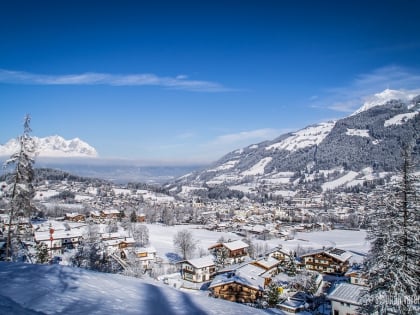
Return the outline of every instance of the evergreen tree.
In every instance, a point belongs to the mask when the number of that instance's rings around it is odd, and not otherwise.
[[[137,215],[135,210],[133,210],[130,215],[130,221],[133,223],[137,222]]]
[[[214,259],[215,266],[220,269],[225,267],[227,265],[229,256],[229,250],[224,246],[217,248],[211,253],[213,254],[215,258]]]
[[[35,246],[36,251],[36,263],[40,264],[44,264],[47,263],[49,259],[49,255],[48,248],[46,244],[42,242],[41,242]]]
[[[12,252],[12,238],[17,237],[15,231],[12,230],[13,225],[17,227],[18,219],[25,216],[29,218],[35,209],[35,208],[32,204],[32,200],[35,195],[35,191],[32,183],[34,179],[34,172],[33,168],[35,151],[35,144],[33,139],[30,135],[31,130],[30,125],[30,116],[26,115],[24,119],[24,133],[18,138],[19,144],[19,151],[13,154],[6,162],[6,166],[10,165],[14,165],[14,171],[9,179],[8,184],[6,188],[7,194],[10,198],[10,207],[6,248],[6,259],[10,259],[13,257]]]
[[[109,266],[110,264],[107,257],[104,246],[99,237],[98,231],[98,227],[93,223],[89,223],[84,237],[71,260],[73,266],[93,270],[106,272],[109,271]]]
[[[420,251],[419,243],[420,239],[420,214],[419,201],[417,196],[418,182],[414,173],[409,151],[405,149],[403,156],[403,162],[400,180],[384,193],[383,203],[376,208],[368,234],[368,238],[371,242],[371,248],[365,262],[367,270],[370,289],[362,298],[362,305],[360,312],[368,314],[376,312],[386,314],[392,312],[400,314],[416,314],[413,301],[420,292],[420,271],[419,267]]]
[[[276,283],[272,282],[266,287],[264,296],[266,301],[269,305],[271,307],[272,307],[276,306],[279,301],[279,287]]]

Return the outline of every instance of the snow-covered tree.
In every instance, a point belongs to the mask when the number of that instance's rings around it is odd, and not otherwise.
[[[146,270],[145,269],[141,261],[134,256],[136,255],[128,255],[127,260],[128,266],[124,269],[123,274],[127,276],[139,278],[143,278]]]
[[[130,215],[130,221],[133,223],[137,222],[137,215],[135,210],[133,210]]]
[[[276,306],[280,299],[279,294],[279,287],[277,283],[273,282],[271,282],[266,288],[264,292],[264,299],[268,304],[268,305],[272,307]]]
[[[143,247],[148,245],[149,243],[149,231],[146,225],[134,223],[133,226],[132,231],[133,237],[137,244],[139,246]]]
[[[190,258],[191,256],[194,252],[196,248],[196,244],[195,240],[194,240],[191,232],[185,229],[180,231],[175,234],[173,242],[174,242],[174,246],[178,252],[182,255],[183,260]]]
[[[35,255],[36,259],[36,263],[40,264],[44,264],[48,262],[49,260],[49,253],[48,248],[46,244],[42,242],[39,242],[35,247],[36,253]]]
[[[400,314],[416,314],[413,301],[420,294],[420,270],[419,266],[420,254],[420,209],[418,197],[419,180],[415,175],[409,152],[406,148],[403,155],[403,162],[400,179],[384,192],[383,203],[377,206],[368,233],[368,238],[371,242],[371,248],[365,262],[368,275],[369,289],[368,293],[362,297],[362,306],[360,311],[367,314],[377,312],[381,314],[392,312]]]
[[[104,246],[99,237],[98,226],[90,222],[87,226],[86,232],[73,257],[71,261],[73,266],[92,270],[108,272],[109,268],[109,263],[107,255]]]
[[[6,249],[6,259],[11,259],[12,255],[12,238],[16,238],[16,231],[12,230],[13,226],[17,227],[18,219],[26,216],[28,219],[35,209],[32,203],[32,200],[35,194],[35,191],[32,183],[34,178],[34,172],[33,168],[35,152],[35,144],[33,139],[30,135],[31,130],[30,125],[31,118],[27,114],[24,119],[24,130],[22,135],[18,138],[19,146],[19,150],[15,153],[6,161],[5,166],[14,166],[14,170],[8,181],[8,186],[6,187],[7,195],[10,201],[10,207],[8,227]]]
[[[227,265],[229,256],[229,250],[224,246],[220,246],[222,247],[217,248],[212,251],[212,253],[214,256],[214,262],[217,268],[218,266],[219,270],[220,268],[224,268]]]

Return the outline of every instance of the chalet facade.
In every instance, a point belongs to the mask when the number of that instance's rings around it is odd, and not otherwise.
[[[66,213],[65,216],[65,220],[73,222],[85,222],[86,218],[85,215],[78,213]]]
[[[147,270],[152,268],[152,265],[156,262],[157,258],[157,253],[156,249],[152,246],[148,246],[148,247],[135,248],[134,251],[135,256],[137,260],[141,262],[142,267]]]
[[[34,234],[34,239],[37,244],[41,242],[46,244],[48,249],[52,256],[55,255],[61,255],[66,249],[70,249],[77,248],[82,238],[82,231],[79,229],[73,229],[68,231],[59,230],[55,230],[51,239],[51,234],[47,231],[39,231],[41,232],[36,231]]]
[[[139,213],[141,214],[136,214],[136,220],[138,223],[142,223],[146,222],[146,215],[143,213]]]
[[[349,261],[352,256],[350,253],[344,250],[336,248],[330,248],[330,249],[309,253],[301,256],[302,262],[307,270],[317,271],[317,272],[329,274],[344,274],[349,268]]]
[[[292,259],[294,259],[294,254],[291,252],[287,250],[282,248],[281,245],[280,245],[268,253],[269,257],[272,257],[278,260],[283,262],[285,261],[289,261]]]
[[[344,275],[350,279],[350,283],[356,285],[364,286],[368,286],[368,278],[366,273],[360,270],[350,270]]]
[[[213,260],[213,256],[206,256],[201,258],[186,260],[181,262],[181,271],[182,279],[193,282],[199,283],[209,281],[213,278],[216,271],[216,267]]]
[[[224,299],[232,302],[245,303],[254,303],[263,297],[263,290],[253,287],[241,282],[238,282],[234,280],[220,284],[212,284],[209,288],[213,297]]]
[[[211,283],[209,287],[212,296],[234,302],[243,303],[255,303],[263,297],[264,289],[271,281],[271,277],[266,275],[266,269],[250,264],[246,264],[233,271],[231,271],[217,275]]]
[[[229,264],[234,264],[244,262],[247,257],[249,257],[248,254],[248,249],[249,245],[241,240],[237,240],[235,241],[222,243],[218,243],[210,247],[209,246],[209,251],[213,253],[219,249],[223,247],[227,250],[227,256],[226,263]]]
[[[114,209],[111,209],[107,210],[103,210],[100,212],[101,218],[108,219],[117,219],[119,217],[120,213],[118,210]]]

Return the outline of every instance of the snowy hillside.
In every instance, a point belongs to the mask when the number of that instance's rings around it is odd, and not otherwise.
[[[106,274],[57,265],[38,265],[0,262],[0,282],[4,285],[0,286],[0,313],[4,315],[69,314],[141,314],[145,315],[200,314],[238,314],[242,315],[267,314],[260,310],[242,305],[212,298],[204,295],[183,292],[154,282],[112,274]]]
[[[36,145],[38,156],[43,157],[54,157],[52,158],[61,157],[97,157],[98,155],[97,151],[91,146],[87,143],[83,141],[78,138],[68,140],[56,135],[52,136],[43,138],[33,137]],[[19,149],[19,144],[17,139],[11,139],[5,144],[0,146],[0,156],[9,156],[18,151]]]
[[[184,187],[195,187],[189,191],[203,196],[203,190],[199,190],[200,187],[212,187],[221,186],[247,194],[270,193],[274,195],[289,196],[300,190],[315,190],[319,192],[338,189],[345,189],[381,181],[400,167],[402,142],[414,144],[413,152],[420,152],[420,96],[416,96],[419,90],[407,91],[403,90],[397,91],[388,89],[369,98],[357,112],[340,120],[311,125],[298,131],[282,135],[274,140],[262,142],[238,149],[226,155],[205,170],[194,172],[177,180],[173,184],[176,188],[168,186],[171,191],[181,191],[184,197],[188,194]],[[367,176],[365,170],[370,170]]]
[[[273,144],[266,147],[266,150],[283,149],[289,151],[296,151],[303,148],[312,146],[320,144],[324,139],[330,132],[336,123],[334,122],[329,122],[323,123],[313,126],[308,127],[294,133],[289,137],[279,142]]]

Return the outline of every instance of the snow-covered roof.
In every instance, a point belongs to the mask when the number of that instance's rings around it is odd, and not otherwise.
[[[347,283],[339,283],[327,297],[328,299],[341,302],[349,303],[355,305],[360,305],[360,298],[363,293],[366,292],[367,289],[364,287]]]
[[[108,210],[102,210],[103,213],[107,215],[114,214],[119,214],[120,212],[118,210],[114,209],[110,209]]]
[[[336,248],[329,248],[331,249],[323,250],[319,250],[302,255],[300,256],[303,257],[312,256],[318,254],[325,254],[338,260],[342,262],[344,262],[348,260],[352,257],[352,254],[349,252],[348,251]]]
[[[270,257],[267,257],[260,259],[254,262],[257,264],[268,270],[276,266],[280,263],[280,261],[274,258],[269,256]]]
[[[75,212],[73,213],[66,213],[65,216],[71,218],[73,218],[79,216],[83,216],[85,215]]]
[[[147,247],[143,247],[137,248],[135,249],[135,253],[146,253],[144,252],[150,253],[154,253],[158,252],[156,250],[153,246],[149,246]]]
[[[193,259],[192,259],[185,261],[190,264],[196,268],[203,268],[207,267],[212,266],[214,265],[213,256],[204,256],[204,257]]]
[[[53,234],[52,235],[54,240],[63,239],[73,238],[77,238],[82,237],[82,231],[73,229],[68,231],[62,230],[55,230]],[[49,231],[35,231],[34,235],[34,239],[37,241],[50,241],[50,235]]]
[[[249,245],[241,240],[236,240],[236,241],[225,243],[222,244],[231,251],[249,247]]]
[[[327,254],[334,258],[343,262],[344,262],[348,260],[352,257],[352,254],[349,252],[341,249],[335,248],[329,249],[331,250],[326,251]]]

